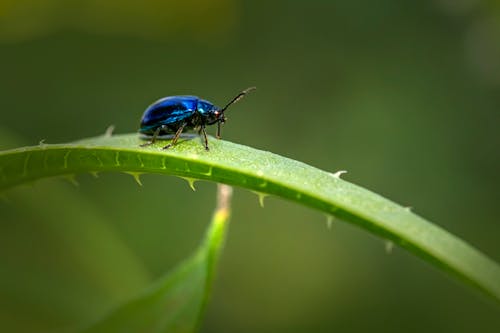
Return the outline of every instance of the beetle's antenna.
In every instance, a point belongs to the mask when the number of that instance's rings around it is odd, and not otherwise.
[[[256,87],[249,87],[241,92],[235,97],[224,107],[219,111],[222,113],[228,108],[228,107],[237,102],[241,99],[248,93],[256,89]]]

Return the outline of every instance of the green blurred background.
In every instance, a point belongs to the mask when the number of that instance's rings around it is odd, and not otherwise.
[[[186,0],[182,1],[0,0],[0,74],[1,148],[44,142],[58,143],[101,134],[113,123],[117,133],[135,132],[144,108],[159,97],[177,94],[195,94],[221,105],[242,89],[254,85],[259,89],[231,110],[222,134],[225,139],[291,157],[328,171],[348,170],[344,178],[389,197],[473,244],[494,259],[500,261],[498,203],[500,76],[500,5],[498,1],[462,0],[404,1],[392,0],[366,1],[331,0],[300,1]],[[328,230],[323,214],[274,198],[266,198],[265,207],[260,209],[256,195],[237,189],[231,227],[202,332],[499,332],[500,322],[499,306],[397,247],[388,255],[383,241],[355,227],[338,221]],[[191,253],[202,236],[214,206],[214,183],[198,183],[194,193],[181,178],[146,175],[140,188],[129,175],[103,173],[96,179],[89,175],[78,176],[79,188],[61,180],[45,180],[8,192],[8,199],[0,204],[0,332],[38,332],[78,326],[136,294]]]

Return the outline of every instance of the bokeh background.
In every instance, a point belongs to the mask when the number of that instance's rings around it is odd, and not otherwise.
[[[163,1],[97,0],[0,0],[0,76],[1,148],[7,148],[40,142],[58,143],[101,134],[112,123],[118,133],[135,132],[144,108],[159,97],[177,94],[195,94],[221,105],[242,89],[254,85],[259,89],[231,110],[222,134],[225,139],[281,154],[329,171],[348,170],[344,178],[389,197],[473,244],[494,259],[500,261],[498,206],[500,75],[500,2],[493,0],[372,1],[324,0],[301,1],[203,0]],[[339,220],[328,230],[323,214],[271,197],[261,209],[254,193],[236,190],[231,228],[202,332],[498,332],[500,324],[499,306],[397,247],[387,254],[384,241]],[[215,184],[199,182],[195,193],[179,178],[145,174],[142,188],[128,175],[103,173],[96,179],[89,175],[78,176],[78,188],[63,180],[46,180],[8,192],[8,199],[0,204],[0,332],[36,332],[75,327],[136,294],[191,253],[202,236],[214,206]]]

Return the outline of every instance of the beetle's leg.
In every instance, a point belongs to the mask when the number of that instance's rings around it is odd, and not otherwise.
[[[217,130],[216,137],[217,139],[221,139],[221,123],[222,122],[218,121],[217,126]]]
[[[208,140],[206,132],[205,127],[203,124],[202,127],[201,125],[198,131],[198,134],[201,136],[203,133],[205,149],[208,151],[209,149],[208,144]]]
[[[203,132],[204,140],[205,148],[208,152],[209,149],[208,144],[208,140],[206,132],[205,127],[203,124],[201,127],[202,134]]]
[[[183,123],[176,132],[172,140],[172,142],[164,147],[163,148],[163,149],[167,149],[173,146],[177,143],[178,139],[180,136],[184,128],[187,124],[188,123]]]
[[[154,143],[155,143],[156,140],[160,132],[164,127],[166,125],[161,125],[163,126],[158,127],[155,131],[150,141],[146,143],[140,145],[140,147],[145,147],[150,145]]]

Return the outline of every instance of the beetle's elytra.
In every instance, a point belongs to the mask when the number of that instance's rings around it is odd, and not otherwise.
[[[176,144],[179,137],[184,130],[195,129],[200,135],[203,134],[205,149],[209,151],[207,136],[205,129],[206,125],[212,125],[217,123],[217,131],[216,138],[221,139],[221,125],[226,121],[225,112],[227,108],[241,99],[248,93],[257,88],[251,87],[244,90],[237,95],[224,107],[220,108],[208,101],[195,96],[172,96],[163,98],[155,102],[146,109],[142,117],[139,132],[150,138],[150,141],[140,146],[146,146],[155,142],[158,136],[169,134],[175,134],[170,144],[166,145],[163,149],[167,149]]]

